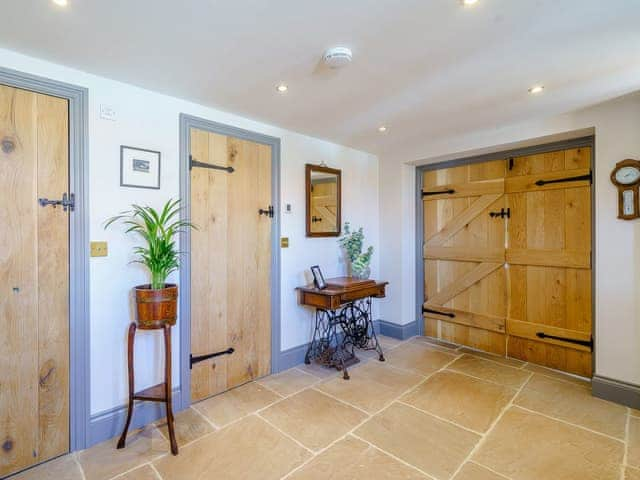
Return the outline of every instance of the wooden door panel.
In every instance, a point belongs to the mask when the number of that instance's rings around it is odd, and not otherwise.
[[[37,202],[38,197],[59,198],[68,189],[68,104],[65,100],[0,85],[0,138],[9,140],[14,148],[0,150],[0,190],[4,194],[0,206],[0,314],[1,343],[0,368],[2,379],[0,386],[0,477],[67,452],[69,448],[69,405],[68,240],[68,214],[60,208],[41,208]]]
[[[503,265],[504,259],[505,226],[502,218],[490,216],[490,212],[499,211],[504,208],[504,161],[495,161],[428,172],[424,176],[424,192],[453,192],[424,196],[424,211],[425,241],[424,247],[425,269],[425,330],[428,335],[504,354],[505,348],[504,336],[506,311],[506,282]]]
[[[218,352],[234,347],[233,355],[224,355],[193,365],[191,394],[193,401],[203,399],[270,373],[271,342],[270,297],[271,248],[271,219],[257,214],[258,210],[271,204],[271,147],[260,144],[193,129],[191,133],[191,155],[204,163],[222,166],[232,166],[235,172],[198,168],[191,170],[192,194],[192,221],[200,228],[192,233],[192,353],[196,355]]]
[[[203,169],[192,169],[191,174],[191,220],[199,228],[191,233],[191,261],[192,265],[191,280],[191,325],[192,353],[199,354],[221,351],[228,348],[226,315],[227,307],[227,255],[214,253],[226,244],[228,173],[219,170]],[[222,356],[210,361],[195,364],[191,372],[192,400],[199,399],[227,390],[227,356]],[[191,133],[191,153],[194,158],[216,165],[227,166],[227,137],[193,129]]]
[[[592,330],[591,305],[591,189],[589,180],[563,181],[546,185],[536,185],[536,179],[563,179],[589,174],[590,148],[582,148],[514,159],[514,167],[509,173],[505,184],[507,203],[512,214],[509,221],[506,257],[509,267],[510,300],[507,325],[508,339],[508,355],[586,376],[591,374],[591,349],[577,343],[538,336],[542,334],[580,341],[591,338]]]
[[[69,214],[59,207],[55,209],[38,207],[38,365],[38,408],[39,416],[38,463],[67,452],[69,448],[69,234]],[[38,155],[37,198],[58,198],[69,189],[68,172],[68,100],[37,94],[38,128]]]

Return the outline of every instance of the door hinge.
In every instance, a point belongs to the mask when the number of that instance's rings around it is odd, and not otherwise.
[[[192,369],[194,364],[199,363],[218,356],[234,354],[235,350],[233,347],[231,347],[225,350],[213,353],[202,355],[195,356],[192,354],[190,354],[190,369]]]
[[[584,346],[589,347],[592,352],[593,350],[593,337],[589,340],[582,340],[565,337],[550,335],[543,332],[537,332],[536,335],[539,338],[543,339],[547,338],[564,342],[576,344]]]
[[[39,198],[38,201],[41,207],[51,206],[55,209],[58,205],[62,206],[64,211],[74,211],[75,207],[75,195],[72,193],[68,194],[64,192],[61,200],[51,200],[47,198]]]
[[[449,317],[450,318],[455,318],[455,314],[451,312],[443,312],[425,307],[422,307],[422,312],[424,313],[428,313],[440,315]]]
[[[264,215],[268,217],[273,218],[274,216],[274,209],[272,205],[268,205],[270,206],[266,209],[259,209],[259,212],[258,210],[259,215]]]
[[[534,183],[538,186],[543,186],[547,184],[570,182],[589,180],[590,183],[592,183],[592,171],[588,174],[572,177],[567,177],[549,180],[539,180]]]
[[[194,159],[191,154],[189,157],[189,168],[191,169],[195,167],[211,169],[226,171],[229,173],[234,173],[234,168],[230,166],[222,166],[204,163]]]
[[[502,209],[498,212],[489,212],[490,217],[494,218],[496,217],[505,218],[510,218],[510,208],[505,209],[501,208]]]
[[[422,197],[435,195],[448,194],[454,194],[456,190],[452,189],[447,189],[449,190],[431,191],[422,191],[421,193]]]

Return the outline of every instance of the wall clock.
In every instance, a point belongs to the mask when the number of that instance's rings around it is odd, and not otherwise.
[[[618,190],[618,218],[626,220],[636,219],[640,217],[639,191],[640,181],[640,161],[630,159],[626,159],[617,163],[611,174],[611,180]]]

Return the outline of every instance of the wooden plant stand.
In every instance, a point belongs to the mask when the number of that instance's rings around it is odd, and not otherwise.
[[[133,413],[134,403],[136,400],[156,402],[161,402],[165,403],[166,411],[166,415],[172,455],[178,455],[178,449],[174,428],[174,419],[172,407],[171,366],[171,326],[167,323],[147,327],[139,326],[134,321],[129,325],[128,336],[128,369],[129,391],[128,411],[125,426],[117,445],[118,450],[125,447],[127,433],[129,428]],[[165,356],[165,380],[164,382],[134,393],[134,341],[137,328],[148,330],[152,330],[163,329],[164,334]]]

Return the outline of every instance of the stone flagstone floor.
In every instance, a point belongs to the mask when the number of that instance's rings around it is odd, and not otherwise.
[[[381,338],[388,362],[378,362],[373,354],[360,355],[363,361],[351,369],[351,380],[345,382],[337,372],[314,366],[302,366],[253,382],[201,402],[175,416],[180,454],[175,458],[168,453],[166,425],[162,421],[131,434],[126,450],[115,450],[115,439],[55,460],[14,476],[10,480],[160,480],[251,479],[372,480],[382,479],[525,480],[640,480],[640,412],[592,397],[588,382],[527,363],[440,344],[418,337],[403,342],[385,337]]]

